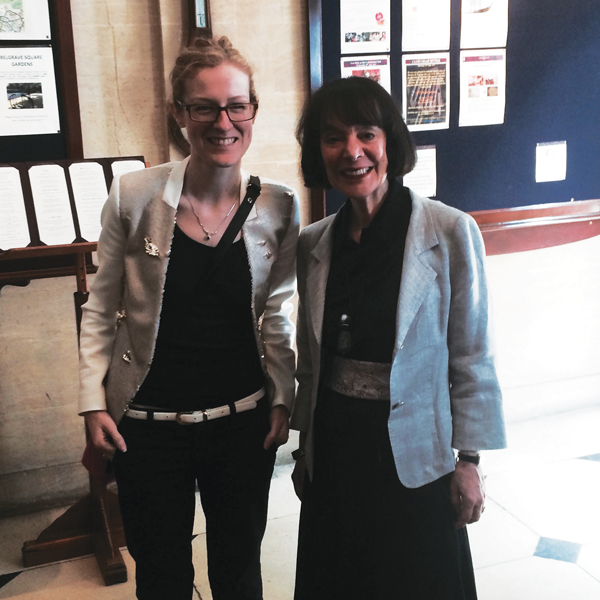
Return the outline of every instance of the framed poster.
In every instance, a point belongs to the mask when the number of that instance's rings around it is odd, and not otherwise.
[[[0,0],[0,41],[7,40],[51,40],[51,33],[48,0]]]

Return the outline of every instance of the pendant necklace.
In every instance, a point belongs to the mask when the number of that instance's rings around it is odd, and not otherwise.
[[[185,197],[198,223],[202,229],[205,235],[204,241],[208,241],[218,232],[220,228],[230,215],[233,210],[238,202],[237,198],[231,207],[224,218],[215,230],[211,232],[206,229],[195,210],[192,203],[190,199],[185,194]]]

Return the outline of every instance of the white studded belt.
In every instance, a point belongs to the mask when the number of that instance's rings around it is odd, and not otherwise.
[[[266,391],[262,388],[251,395],[227,405],[204,410],[175,412],[166,412],[158,410],[154,410],[150,407],[128,408],[123,415],[134,419],[145,420],[168,421],[176,422],[182,425],[193,424],[216,419],[227,416],[233,413],[244,412],[256,408],[258,402],[264,395]]]

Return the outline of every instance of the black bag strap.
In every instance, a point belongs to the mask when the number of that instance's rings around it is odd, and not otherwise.
[[[214,273],[222,260],[225,254],[232,244],[240,231],[251,209],[261,192],[261,185],[259,177],[251,175],[249,181],[244,199],[243,200],[216,247],[212,262],[209,265],[202,279],[202,284]]]

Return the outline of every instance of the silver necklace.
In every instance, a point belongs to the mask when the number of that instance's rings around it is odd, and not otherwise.
[[[224,218],[218,226],[213,232],[208,231],[203,224],[195,210],[191,201],[186,195],[185,197],[189,204],[192,211],[204,233],[205,234],[204,241],[208,241],[218,232],[220,228],[230,215],[233,210],[237,204],[238,200],[235,201],[229,210]]]

